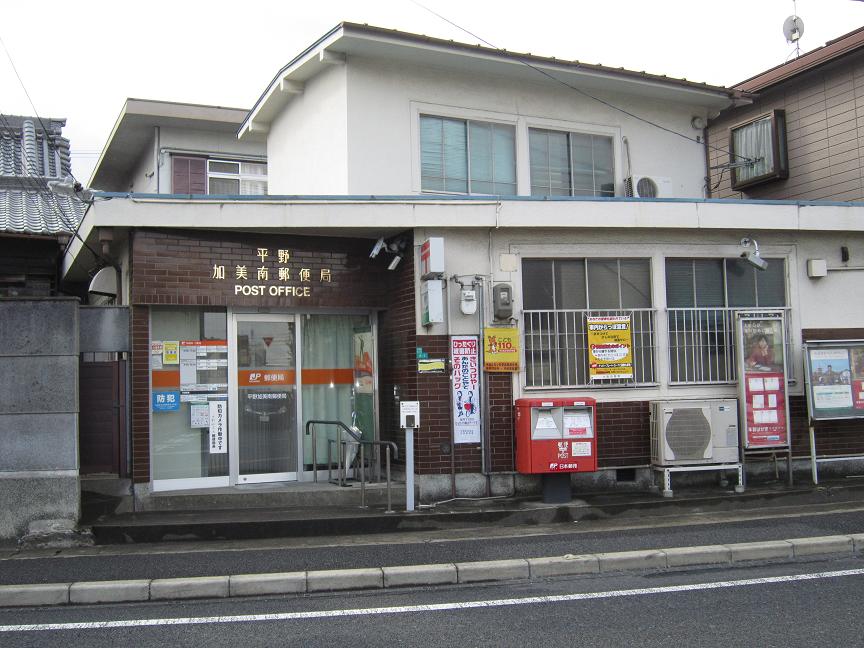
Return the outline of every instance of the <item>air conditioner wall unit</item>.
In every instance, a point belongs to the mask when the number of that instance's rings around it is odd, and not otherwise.
[[[641,175],[635,175],[625,178],[625,197],[650,198],[668,198],[673,197],[672,183],[670,178],[664,177]]]
[[[665,466],[733,463],[739,462],[739,436],[737,399],[719,400],[679,401],[651,401],[651,436],[652,464]]]

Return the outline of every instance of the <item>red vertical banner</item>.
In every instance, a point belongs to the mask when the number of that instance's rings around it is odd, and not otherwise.
[[[741,406],[745,448],[789,447],[789,429],[787,385],[787,373],[785,363],[785,328],[782,314],[740,313],[738,319],[738,332],[739,392],[742,402]]]

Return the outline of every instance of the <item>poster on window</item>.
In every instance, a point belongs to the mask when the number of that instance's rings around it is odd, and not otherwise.
[[[738,314],[737,325],[739,393],[744,442],[745,449],[789,447],[788,401],[786,392],[787,378],[785,363],[785,328],[782,314],[764,314],[743,312]]]
[[[864,418],[864,341],[850,341],[846,342],[808,342],[805,346],[805,355],[808,403],[811,420],[821,420],[855,418]]]
[[[454,442],[458,444],[481,442],[480,379],[479,352],[479,336],[451,336],[451,355],[454,427]]]
[[[617,315],[615,316],[587,316],[586,320],[589,355],[589,376],[591,381],[615,379],[633,379],[633,367],[631,319],[630,315]]]
[[[227,453],[227,401],[210,401],[208,421],[209,425],[209,450],[210,454],[220,454]]]

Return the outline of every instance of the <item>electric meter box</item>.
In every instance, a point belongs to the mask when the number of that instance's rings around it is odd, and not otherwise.
[[[596,400],[588,397],[560,399],[517,399],[515,403],[516,467],[519,473],[532,474],[578,472],[596,472],[597,465]]]

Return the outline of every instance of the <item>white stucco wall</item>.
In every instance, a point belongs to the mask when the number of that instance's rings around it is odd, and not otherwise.
[[[143,193],[157,193],[157,188],[156,159],[154,146],[155,140],[155,135],[148,140],[146,145],[139,152],[139,157],[131,175],[128,191]]]
[[[293,96],[281,113],[272,122],[267,138],[269,193],[273,195],[343,195],[348,193],[347,169],[346,66],[335,64],[306,82],[302,93]]]
[[[627,155],[622,138],[629,140],[631,173],[671,178],[671,197],[702,197],[705,172],[704,146],[674,135],[617,111],[540,76],[533,82],[369,59],[350,57],[347,64],[348,99],[348,194],[408,194],[420,191],[418,126],[420,113],[512,123],[517,129],[517,171],[520,195],[530,195],[530,177],[528,161],[528,127],[537,127],[612,135],[615,141],[616,193],[623,196],[623,178],[628,174]],[[597,95],[654,123],[695,138],[699,133],[691,128],[690,119],[703,110],[674,104],[667,104],[627,95]]]
[[[511,228],[489,229],[418,228],[415,232],[417,244],[416,261],[419,268],[419,246],[428,236],[442,236],[445,240],[446,276],[459,275],[484,275],[486,325],[491,325],[491,284],[508,281],[513,286],[514,316],[523,332],[521,271],[502,271],[501,255],[517,255],[519,269],[523,258],[650,258],[652,277],[652,301],[655,311],[657,387],[585,389],[602,400],[636,400],[666,398],[736,398],[736,385],[670,386],[666,316],[665,259],[669,257],[734,258],[740,255],[739,241],[745,234],[757,238],[763,258],[785,258],[792,353],[790,372],[797,382],[789,387],[792,394],[803,393],[802,328],[864,328],[864,300],[857,299],[864,276],[864,233],[812,233],[808,232],[704,230],[695,235],[694,231],[633,228],[629,230],[575,230]],[[424,327],[420,322],[420,287],[417,288],[417,334],[422,335],[478,334],[478,316],[463,316],[459,310],[459,286],[448,279],[445,300],[445,323]],[[807,259],[827,259],[829,268],[845,267],[862,269],[830,270],[827,277],[815,279],[807,277]],[[514,393],[518,396],[562,393],[554,390],[525,390],[524,372],[514,376]],[[849,247],[851,257],[847,264],[840,261],[840,246]],[[754,217],[758,218],[763,206],[754,206]]]

